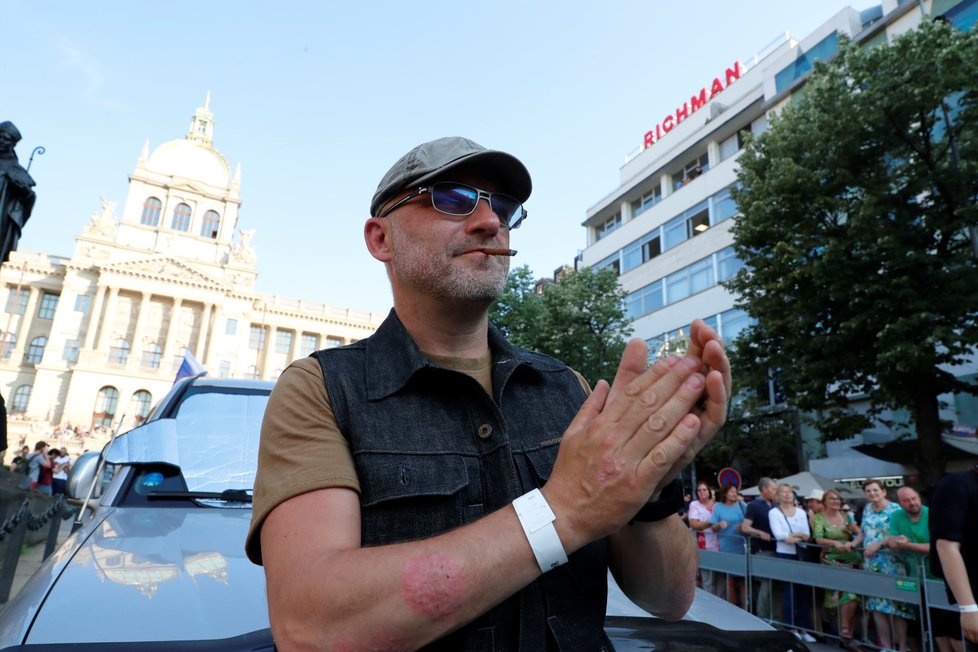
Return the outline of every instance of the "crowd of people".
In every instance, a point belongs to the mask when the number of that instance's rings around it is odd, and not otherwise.
[[[10,469],[14,473],[23,477],[18,487],[23,490],[34,491],[49,495],[65,495],[68,474],[71,469],[73,461],[66,448],[51,447],[44,441],[38,441],[32,453],[27,445],[22,446],[18,454],[13,458]]]
[[[700,549],[744,555],[749,545],[752,554],[868,571],[895,576],[920,577],[920,567],[928,580],[940,578],[933,572],[929,507],[923,504],[920,493],[910,486],[899,486],[893,503],[883,482],[870,478],[863,483],[864,498],[849,503],[836,489],[814,490],[807,496],[798,496],[793,487],[764,476],[758,483],[758,496],[748,502],[735,484],[724,484],[716,490],[705,481],[698,482],[687,510],[688,523]],[[749,602],[743,577],[700,570],[701,587],[743,608],[751,607],[758,616],[786,624],[801,639],[812,642],[825,625],[845,649],[863,649],[858,641],[874,643],[883,649],[903,652],[921,650],[921,630],[916,606],[889,599],[759,578],[754,581],[756,598]],[[962,633],[969,634],[971,593],[961,600],[961,615],[945,609],[930,609],[930,629],[938,650],[942,652],[962,651]],[[781,593],[780,613],[776,613],[774,591]]]

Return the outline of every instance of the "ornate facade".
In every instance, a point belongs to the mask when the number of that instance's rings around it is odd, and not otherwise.
[[[348,343],[370,335],[386,316],[256,292],[257,260],[251,241],[255,229],[239,229],[240,164],[233,174],[226,159],[213,147],[213,116],[207,103],[196,111],[186,138],[165,143],[151,153],[147,142],[130,177],[128,195],[118,219],[116,203],[102,199],[100,208],[77,238],[73,257],[18,251],[0,269],[5,305],[0,317],[0,383],[10,417],[10,446],[16,446],[19,436],[44,435],[54,427],[71,424],[82,431],[135,425],[169,389],[186,352],[190,352],[213,376],[274,379],[290,361],[318,349]]]

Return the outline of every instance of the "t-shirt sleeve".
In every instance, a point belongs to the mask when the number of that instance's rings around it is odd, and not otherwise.
[[[269,399],[262,422],[257,471],[254,488],[253,515],[246,543],[246,553],[253,563],[261,565],[260,532],[264,520],[274,508],[291,498],[311,491],[328,488],[345,488],[359,492],[360,487],[347,440],[338,429],[323,379],[320,365],[315,358],[303,358],[292,363],[280,376]]]
[[[966,503],[967,497],[966,486],[961,481],[960,474],[949,474],[938,484],[930,501],[929,514],[929,525],[931,540],[935,542],[939,539],[958,542],[963,542],[965,537],[967,513]]]

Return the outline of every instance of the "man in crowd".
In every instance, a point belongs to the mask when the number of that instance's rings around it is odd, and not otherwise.
[[[673,479],[723,424],[730,387],[729,364],[717,335],[700,320],[693,322],[688,352],[646,368],[647,348],[639,339],[628,343],[613,385],[599,381],[590,395],[582,378],[552,358],[516,348],[488,324],[488,310],[506,282],[511,231],[523,220],[532,182],[520,160],[462,138],[442,138],[416,147],[394,164],[378,185],[363,232],[369,253],[387,267],[395,308],[373,336],[349,346],[321,351],[292,365],[281,375],[265,412],[248,555],[265,568],[272,631],[279,649],[407,649],[597,650],[602,643],[608,567],[627,594],[648,610],[670,619],[681,618],[693,598],[696,546],[676,513],[682,508],[682,486]]]
[[[978,569],[978,464],[970,470],[948,474],[939,482],[932,495],[929,517],[931,540],[931,561],[934,574],[945,579],[950,601],[957,605],[960,615],[959,624],[971,652],[978,651]]]
[[[773,507],[777,489],[777,482],[769,477],[762,477],[758,483],[759,496],[748,504],[744,520],[741,527],[741,532],[750,537],[751,554],[774,557],[776,544],[772,535],[769,520],[769,512]],[[775,617],[773,608],[772,581],[767,578],[760,578],[757,583],[759,585],[754,613],[763,618],[771,619]]]
[[[890,535],[885,544],[890,549],[900,554],[910,577],[919,578],[921,565],[924,570],[925,579],[936,579],[931,570],[930,549],[929,511],[927,506],[923,505],[919,493],[910,486],[902,486],[897,490],[896,497],[902,509],[891,516],[889,531]],[[952,650],[952,640],[958,637],[956,618],[948,611],[941,609],[930,609],[930,620],[939,651]]]

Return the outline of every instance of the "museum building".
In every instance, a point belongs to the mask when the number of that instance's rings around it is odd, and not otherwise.
[[[0,386],[8,408],[11,446],[26,432],[36,435],[70,424],[83,431],[135,426],[168,390],[188,352],[214,377],[275,379],[291,361],[319,349],[350,343],[373,333],[386,315],[256,292],[257,262],[251,239],[255,230],[239,227],[241,165],[232,173],[228,162],[213,146],[214,118],[207,103],[196,110],[186,137],[162,144],[151,153],[146,143],[129,178],[128,195],[117,220],[115,203],[102,199],[100,209],[77,237],[72,257],[16,250],[0,270],[0,281],[6,289],[0,325]]]
[[[583,225],[587,231],[587,247],[578,258],[586,267],[615,269],[627,296],[625,306],[636,336],[645,339],[656,357],[685,348],[683,341],[694,318],[704,318],[729,342],[750,323],[747,313],[735,307],[735,297],[720,284],[735,275],[742,265],[734,253],[730,228],[738,213],[730,192],[737,179],[737,155],[744,144],[744,134],[761,135],[768,127],[769,116],[777,114],[802,88],[815,60],[829,60],[837,51],[841,34],[866,47],[885,42],[939,15],[961,29],[969,29],[978,19],[978,0],[887,0],[866,10],[843,9],[799,41],[785,34],[761,49],[750,61],[719,62],[712,78],[698,80],[688,96],[670,99],[666,114],[653,113],[646,133],[636,134],[639,147],[628,155],[619,173],[619,186],[588,210]],[[946,417],[956,423],[973,422],[978,416],[978,407],[973,397],[949,396]],[[880,474],[901,473],[898,465],[881,463],[874,471]],[[866,442],[876,437],[889,441],[892,433],[866,433]],[[833,460],[832,478],[848,473]],[[861,439],[832,445],[846,447],[865,441]],[[860,456],[852,464],[863,464],[868,458]],[[975,374],[974,364],[965,373]]]

